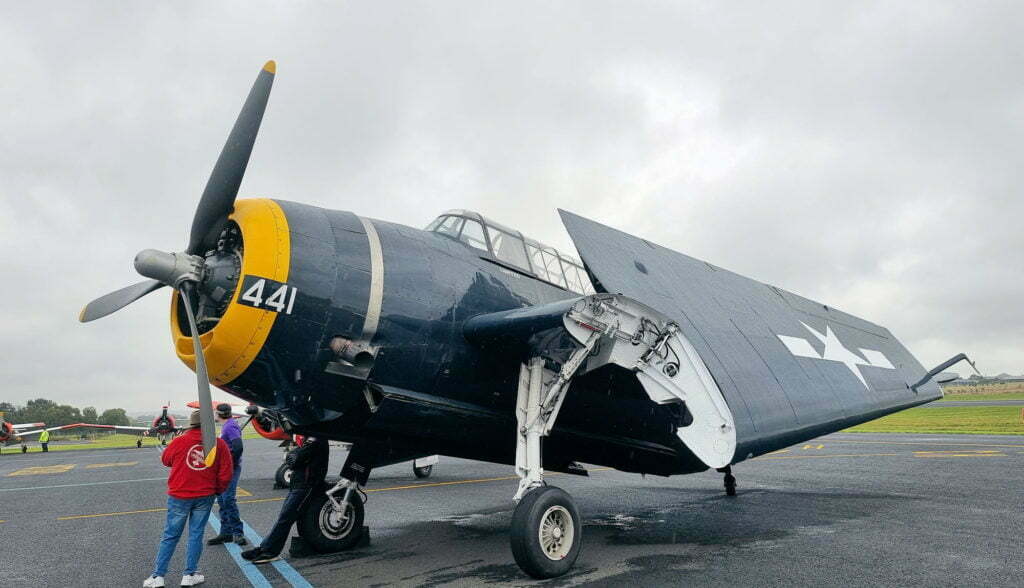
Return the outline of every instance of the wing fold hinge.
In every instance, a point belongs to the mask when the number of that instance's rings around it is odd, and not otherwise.
[[[468,339],[493,349],[513,349],[515,341],[525,348],[526,358],[521,367],[517,403],[517,471],[522,479],[517,497],[541,482],[542,471],[539,461],[539,439],[550,434],[574,378],[610,364],[632,371],[650,399],[657,404],[680,404],[689,417],[675,427],[675,434],[695,456],[711,468],[724,467],[733,461],[736,445],[736,432],[732,414],[721,392],[700,356],[676,323],[654,309],[621,295],[596,294],[573,300],[477,317],[468,322],[464,331]]]

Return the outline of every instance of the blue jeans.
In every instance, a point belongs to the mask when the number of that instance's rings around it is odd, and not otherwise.
[[[278,555],[282,551],[292,526],[297,520],[306,502],[313,492],[313,488],[293,488],[289,492],[281,508],[278,519],[271,530],[260,545],[260,549],[266,554]]]
[[[159,546],[153,576],[166,576],[169,563],[187,521],[189,528],[184,576],[197,572],[198,563],[203,549],[203,536],[214,500],[214,495],[204,497],[189,499],[181,499],[169,496],[167,517],[164,532]]]
[[[225,492],[217,496],[217,502],[219,506],[219,518],[221,522],[221,534],[234,536],[243,534],[243,526],[241,521],[236,499],[236,493],[240,472],[240,467],[236,467],[233,471],[231,482]]]

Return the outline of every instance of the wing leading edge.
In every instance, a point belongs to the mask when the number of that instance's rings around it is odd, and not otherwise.
[[[151,429],[148,427],[126,426],[114,425],[104,425],[88,423],[76,423],[71,424],[17,433],[17,437],[23,440],[29,437],[41,434],[44,430],[49,432],[81,428],[91,428],[108,430],[112,430],[117,433],[136,434],[142,435]]]
[[[728,271],[560,209],[561,217],[598,289],[627,296],[670,316],[702,359],[735,415],[738,441],[737,460],[767,452],[936,399],[943,394],[932,381],[915,390],[910,389],[927,371],[891,333],[878,325],[786,291]]]

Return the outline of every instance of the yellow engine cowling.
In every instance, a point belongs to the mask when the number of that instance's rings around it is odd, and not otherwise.
[[[275,312],[234,303],[239,297],[243,282],[241,276],[253,275],[284,283],[288,281],[290,258],[290,239],[287,218],[279,205],[270,199],[236,200],[234,210],[230,217],[241,229],[244,248],[241,264],[241,273],[226,311],[214,327],[200,336],[211,383],[217,386],[228,384],[246,370],[255,358],[264,344],[277,316]],[[180,297],[174,295],[171,304],[171,333],[176,354],[191,369],[195,370],[195,357],[192,338],[183,334],[177,318]]]

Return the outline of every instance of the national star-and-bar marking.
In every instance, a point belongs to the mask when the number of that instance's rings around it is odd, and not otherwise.
[[[823,360],[842,362],[867,389],[871,389],[858,366],[862,365],[887,369],[896,369],[882,352],[870,349],[858,348],[863,357],[853,352],[842,343],[830,326],[826,322],[826,332],[822,334],[802,321],[799,323],[825,345],[823,353],[819,354],[810,343],[808,339],[783,335],[776,335],[779,339],[794,356]]]

